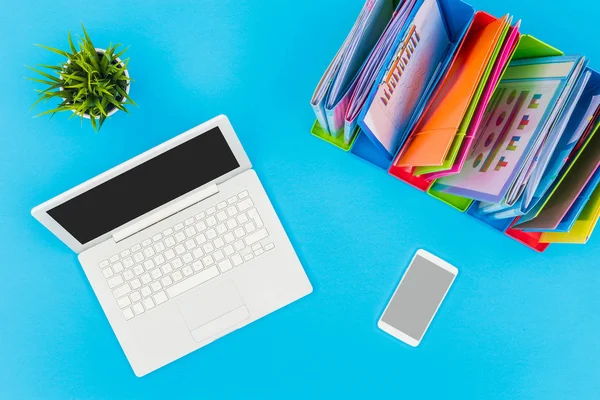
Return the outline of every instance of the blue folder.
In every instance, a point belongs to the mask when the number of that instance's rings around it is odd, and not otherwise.
[[[389,169],[392,161],[402,146],[415,122],[418,120],[439,80],[444,76],[453,57],[474,16],[474,8],[460,0],[436,0],[446,27],[450,42],[446,50],[439,67],[435,69],[429,78],[421,96],[412,113],[409,122],[402,132],[397,133],[400,138],[392,153],[385,149],[372,133],[361,123],[377,91],[378,85],[374,86],[358,119],[361,129],[351,149],[351,153],[383,169]],[[403,30],[384,64],[386,67],[381,69],[376,82],[382,82],[385,73],[405,35],[407,30],[423,2],[422,0],[417,5]]]

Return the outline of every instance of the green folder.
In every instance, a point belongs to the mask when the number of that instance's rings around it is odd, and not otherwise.
[[[340,135],[338,138],[334,137],[321,127],[320,123],[316,120],[310,132],[315,136],[345,151],[349,151],[357,137],[356,131],[354,132],[353,137],[350,143],[345,143],[343,135]],[[359,129],[357,126],[357,130]]]
[[[433,189],[433,185],[428,189],[427,193],[433,197],[447,204],[461,212],[465,212],[470,206],[474,201],[471,199],[455,195],[439,191]]]

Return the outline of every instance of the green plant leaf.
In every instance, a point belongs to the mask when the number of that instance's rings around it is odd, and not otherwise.
[[[99,124],[98,131],[101,129],[107,117],[103,116],[101,116],[99,120]]]
[[[127,109],[124,107],[122,103],[113,98],[108,98],[108,101],[112,104],[117,108],[120,110],[127,112]]]
[[[57,97],[69,100],[70,102],[73,98],[73,94],[71,92],[65,91],[64,90],[62,91],[51,92],[45,93],[45,97],[46,95],[48,97],[46,98]]]
[[[75,89],[82,88],[86,87],[86,83],[85,82],[83,83],[75,84],[67,86],[64,86],[65,89]]]
[[[86,50],[91,53],[89,55],[89,60],[93,67],[93,70],[91,71],[98,72],[100,71],[99,57],[95,49],[91,50]]]
[[[63,69],[61,66],[52,65],[40,64],[39,67],[55,70],[60,72],[64,70]]]
[[[88,34],[83,23],[81,23],[82,30],[84,34],[85,40],[86,41],[90,43],[92,43],[91,39]]]
[[[63,106],[59,106],[59,107],[49,110],[45,111],[34,116],[34,118],[50,114],[55,114],[55,113],[67,110],[68,109]]]
[[[30,108],[30,111],[34,109],[36,105],[43,101],[45,101],[44,102],[48,100],[48,97],[47,97],[43,95],[41,96],[39,96]]]
[[[57,82],[48,81],[36,78],[27,77],[25,78],[33,82],[40,83],[48,85],[55,85],[56,83]]]
[[[98,127],[97,125],[96,118],[92,115],[91,114],[90,119],[91,123],[95,131],[98,131]]]
[[[129,46],[127,47],[120,52],[114,55],[113,59],[119,58],[126,52],[128,51],[129,47]]]
[[[117,84],[116,89],[119,93],[120,94],[129,101],[132,105],[137,106],[137,105],[130,97],[126,92],[126,91],[121,88],[120,88]]]
[[[71,49],[72,55],[75,55],[77,52],[77,50],[72,40],[71,34],[72,33],[68,32],[68,39],[69,45]]]
[[[81,82],[87,82],[87,80],[85,77],[79,76],[75,74],[71,74],[63,73],[62,75],[64,80],[75,80]]]
[[[49,79],[54,82],[60,82],[60,79],[57,77],[44,72],[32,67],[28,66],[25,66],[29,69]]]
[[[63,56],[67,58],[69,58],[69,54],[66,52],[58,49],[43,45],[39,44],[36,44],[36,46],[40,47],[55,53]]]
[[[100,115],[107,116],[107,114],[104,108],[101,103],[101,101],[97,98],[96,97],[95,104],[98,109],[100,113]]]
[[[105,56],[102,57],[100,64],[100,71],[102,75],[105,75],[107,70],[107,68],[109,65],[109,57],[105,55]]]

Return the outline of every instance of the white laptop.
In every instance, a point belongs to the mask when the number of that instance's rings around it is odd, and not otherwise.
[[[32,215],[77,253],[86,275],[136,375],[143,376],[310,293],[312,287],[282,226],[228,119],[224,116],[219,116],[156,147],[34,208]]]

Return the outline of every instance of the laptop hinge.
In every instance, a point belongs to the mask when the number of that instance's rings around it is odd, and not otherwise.
[[[211,184],[205,188],[189,196],[158,211],[151,214],[135,223],[113,233],[113,238],[115,242],[119,242],[181,211],[201,201],[218,193],[219,191],[217,184]]]

